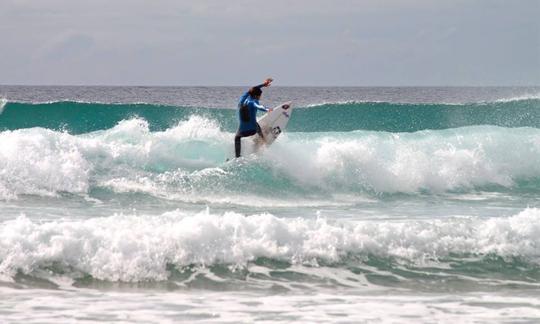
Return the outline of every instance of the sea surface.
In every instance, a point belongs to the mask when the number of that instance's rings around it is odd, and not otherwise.
[[[236,101],[248,87],[70,87],[0,86],[0,323],[72,323],[76,321],[131,323],[207,322],[214,323],[288,322],[495,323],[537,323],[540,319],[540,88],[418,87],[338,88],[272,87],[265,89],[261,103],[271,107],[292,100],[295,107],[288,127],[271,147],[229,162],[237,122]],[[251,140],[243,139],[244,148],[249,149]]]

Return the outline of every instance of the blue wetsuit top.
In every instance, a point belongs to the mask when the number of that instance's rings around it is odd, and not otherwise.
[[[251,97],[248,91],[242,95],[239,101],[238,106],[239,127],[238,131],[240,132],[253,131],[257,129],[257,125],[256,116],[257,110],[264,111],[268,111],[268,109],[261,105],[260,105],[258,100]],[[247,107],[247,111],[249,116],[242,116],[242,106]],[[254,88],[259,88],[263,87],[262,83]]]

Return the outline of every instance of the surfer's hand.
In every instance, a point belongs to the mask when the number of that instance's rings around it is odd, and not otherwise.
[[[268,111],[268,112],[272,112],[273,110],[273,108],[269,108]]]
[[[267,78],[263,83],[264,86],[266,87],[270,86],[273,81],[273,79],[271,78]]]

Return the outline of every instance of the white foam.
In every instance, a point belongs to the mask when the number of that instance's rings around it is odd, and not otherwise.
[[[81,193],[87,192],[93,182],[102,182],[101,178],[109,180],[120,179],[127,176],[133,183],[150,171],[164,171],[178,168],[197,169],[215,165],[211,159],[197,151],[205,146],[222,161],[224,154],[221,144],[228,135],[220,131],[218,127],[210,121],[195,116],[166,131],[153,133],[149,131],[148,123],[141,119],[124,120],[111,129],[77,136],[41,128],[22,129],[13,131],[0,132],[0,199],[12,199],[21,194],[54,195],[60,192]],[[183,150],[193,149],[190,154],[183,154]]]
[[[173,264],[177,266],[225,264],[242,265],[259,257],[263,257],[301,264],[317,264],[317,259],[336,263],[351,254],[362,256],[370,254],[401,259],[416,263],[429,262],[453,253],[480,255],[493,253],[503,257],[518,256],[533,262],[540,262],[540,209],[527,209],[512,217],[484,219],[460,218],[440,220],[395,222],[362,221],[358,222],[330,222],[321,218],[314,220],[302,219],[281,219],[269,214],[259,214],[248,216],[233,212],[216,215],[207,210],[197,214],[183,212],[178,210],[158,216],[138,216],[116,215],[104,218],[95,218],[82,221],[56,221],[38,224],[23,216],[0,224],[0,275],[13,276],[17,270],[30,273],[54,262],[91,275],[95,278],[116,281],[164,280],[168,277],[167,264]]]
[[[91,322],[109,322],[130,323],[134,322],[155,323],[183,322],[228,323],[250,323],[268,321],[275,323],[305,323],[332,322],[377,323],[467,323],[521,322],[534,323],[540,316],[540,304],[535,296],[511,295],[498,292],[449,294],[427,294],[395,291],[379,292],[361,292],[327,291],[298,294],[270,294],[263,292],[226,291],[228,293],[202,291],[148,292],[76,290],[68,291],[63,290],[13,289],[0,287],[0,293],[6,297],[0,305],[0,311],[7,322],[28,323],[54,322],[59,323],[72,323],[84,319]]]
[[[90,165],[79,148],[77,139],[69,134],[42,129],[5,131],[0,134],[0,192],[1,198],[12,198],[19,194],[53,195],[62,191],[78,193],[87,191],[89,184],[89,177]]]
[[[540,316],[540,303],[536,295],[512,294],[494,291],[480,293],[430,294],[388,290],[383,292],[330,290],[305,293],[270,294],[266,291],[259,292],[239,291],[216,292],[203,290],[150,292],[78,289],[78,290],[15,289],[0,287],[0,294],[4,297],[0,306],[3,320],[10,323],[72,323],[84,318],[87,322],[150,323],[191,322],[218,323],[252,323],[265,321],[275,323],[327,323],[340,322],[363,323],[480,323],[520,322],[535,323]]]
[[[312,108],[324,106],[329,105],[344,105],[360,103],[359,104],[365,103],[369,103],[372,101],[360,101],[350,100],[348,101],[332,101],[326,102],[314,103],[306,105],[306,108]],[[377,101],[374,102],[377,103]]]
[[[294,134],[286,136],[268,150],[266,156],[276,168],[303,183],[317,186],[353,190],[369,189],[379,192],[416,192],[422,190],[438,192],[489,185],[498,185],[512,188],[517,180],[528,179],[536,179],[540,177],[540,131],[532,128],[511,129],[489,126],[477,126],[448,130],[393,134],[389,133],[359,131],[348,133],[334,133],[322,134],[314,138],[302,139]]]

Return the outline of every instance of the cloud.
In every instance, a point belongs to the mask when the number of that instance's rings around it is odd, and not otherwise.
[[[284,84],[299,85],[498,85],[540,84],[540,22],[537,18],[540,7],[540,2],[526,0],[513,2],[496,0],[462,1],[336,0],[254,1],[242,0],[220,1],[203,0],[193,1],[162,0],[154,3],[143,0],[105,0],[83,1],[57,0],[42,1],[4,0],[0,12],[0,36],[3,48],[9,48],[0,61],[0,83],[51,83],[211,85],[245,84],[271,74]]]

